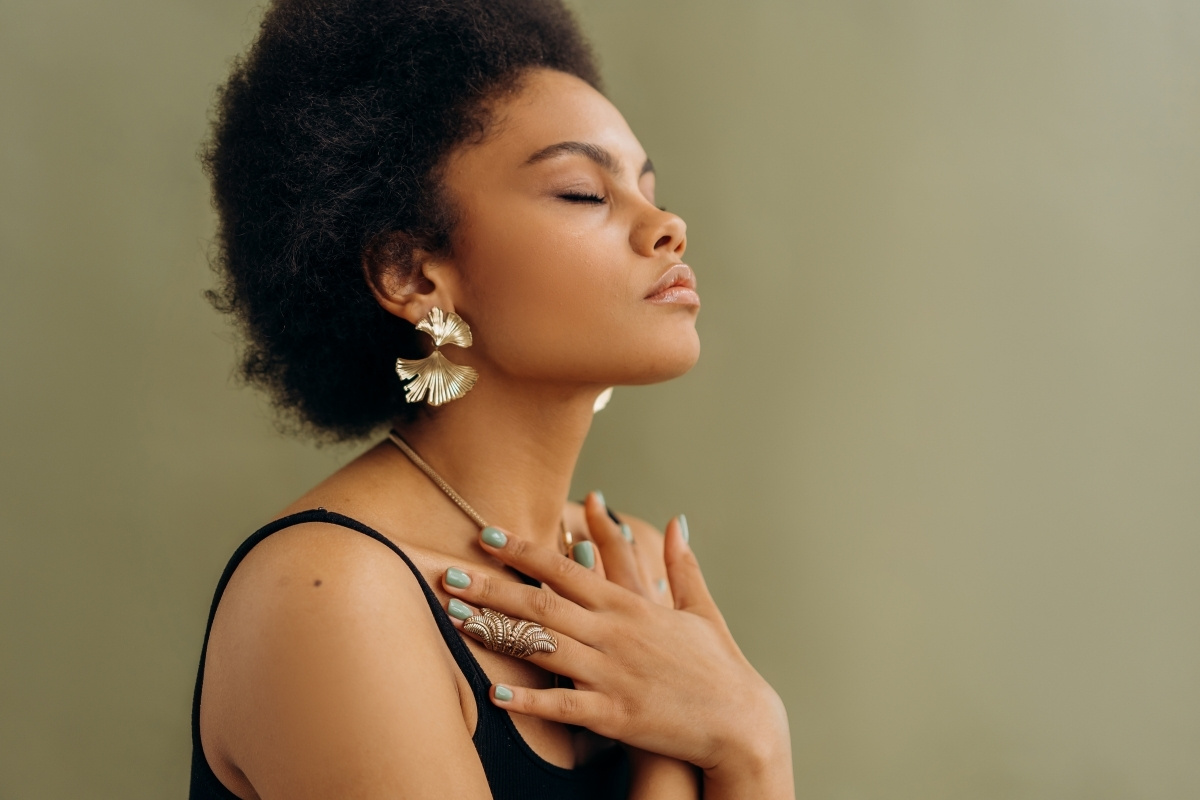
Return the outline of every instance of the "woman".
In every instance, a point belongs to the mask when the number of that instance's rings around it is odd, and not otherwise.
[[[221,93],[207,159],[220,218],[222,288],[212,297],[241,324],[247,342],[242,371],[310,432],[334,440],[364,437],[390,425],[393,434],[301,497],[238,548],[217,588],[193,706],[192,798],[424,797],[675,798],[716,797],[791,797],[788,724],[778,697],[741,656],[705,588],[680,515],[661,533],[640,520],[609,513],[597,492],[580,505],[565,500],[596,401],[609,386],[663,381],[689,370],[698,356],[695,279],[684,261],[684,221],[655,205],[653,165],[619,113],[603,96],[590,54],[568,13],[554,0],[287,0],[268,9],[258,38]]]

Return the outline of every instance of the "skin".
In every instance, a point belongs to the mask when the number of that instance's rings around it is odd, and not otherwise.
[[[683,261],[687,234],[682,218],[656,207],[647,155],[616,108],[583,81],[555,71],[526,73],[517,90],[495,100],[490,134],[451,153],[442,172],[445,190],[459,214],[449,254],[414,250],[402,264],[365,257],[364,274],[382,308],[415,324],[435,306],[462,315],[474,333],[472,348],[442,347],[445,356],[480,372],[475,389],[403,429],[405,438],[489,523],[510,532],[509,544],[499,549],[480,544],[478,528],[389,441],[370,449],[281,511],[281,515],[320,506],[358,519],[386,535],[410,556],[445,606],[452,596],[542,622],[560,636],[560,652],[519,660],[497,655],[466,639],[490,679],[515,691],[507,706],[521,735],[540,756],[565,768],[580,765],[617,740],[634,755],[634,798],[696,798],[703,781],[705,797],[793,797],[786,716],[777,696],[741,655],[713,603],[676,520],[662,533],[628,516],[635,543],[627,543],[593,494],[583,506],[566,501],[572,473],[592,419],[592,402],[605,387],[666,381],[687,371],[698,359],[698,298],[687,286],[647,298],[656,282]],[[254,548],[235,572],[218,607],[208,646],[200,720],[204,752],[219,779],[240,798],[395,797],[490,797],[471,737],[479,714],[467,683],[450,656],[408,567],[381,543],[334,526],[309,523],[280,531]],[[600,558],[592,571],[559,554],[560,522],[595,541]],[[472,576],[469,589],[456,591],[442,580],[451,565]],[[546,588],[521,593],[512,567],[544,580]],[[575,678],[577,691],[554,690],[551,670]],[[591,729],[573,734],[564,722]]]

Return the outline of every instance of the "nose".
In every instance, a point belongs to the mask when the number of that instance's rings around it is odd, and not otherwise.
[[[667,254],[677,258],[681,257],[686,249],[686,224],[682,218],[677,215],[654,207],[652,212],[647,214],[632,231],[631,242],[633,249],[641,255],[652,257],[656,255]]]

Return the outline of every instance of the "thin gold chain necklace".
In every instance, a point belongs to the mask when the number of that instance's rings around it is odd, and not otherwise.
[[[388,435],[389,439],[436,485],[481,529],[490,527],[480,514],[439,475],[393,428]],[[569,553],[572,544],[573,536],[566,526],[564,521],[560,516],[560,527],[562,535],[562,549],[563,553]]]

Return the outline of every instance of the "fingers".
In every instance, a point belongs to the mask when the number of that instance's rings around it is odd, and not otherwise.
[[[577,680],[584,680],[594,676],[599,668],[599,656],[598,652],[573,638],[551,628],[549,632],[555,640],[556,648],[554,652],[535,652],[523,658],[551,672]],[[486,641],[474,632],[464,629],[464,623],[473,616],[480,615],[481,609],[473,607],[453,597],[447,604],[447,610],[455,627],[470,637],[486,645]]]
[[[556,722],[581,726],[601,735],[610,737],[617,730],[619,719],[611,700],[601,693],[574,689],[549,689],[537,690],[500,684],[494,684],[491,694],[494,704],[507,710]]]
[[[720,618],[719,612],[708,590],[697,560],[688,543],[687,536],[686,518],[680,516],[672,519],[665,529],[664,560],[676,609],[690,611],[709,618]]]
[[[570,550],[570,558],[577,563],[586,568],[591,570],[604,579],[607,573],[602,554],[592,541],[587,538],[573,543]]]
[[[628,595],[627,591],[588,568],[549,549],[534,544],[494,527],[488,527],[481,532],[480,543],[484,550],[507,565],[550,586],[558,594],[587,609],[609,608],[621,602],[621,593]]]
[[[548,590],[497,578],[482,572],[451,566],[443,575],[443,586],[449,594],[475,606],[490,608],[515,618],[530,620],[577,638],[588,636],[588,626],[582,609],[568,599]],[[454,617],[461,619],[459,615],[452,613]]]
[[[592,492],[584,500],[584,510],[589,532],[604,560],[606,576],[609,580],[636,593],[645,595],[644,582],[637,556],[631,544],[633,534],[626,534],[628,526],[623,527],[612,519],[609,515],[602,496],[599,492]]]

